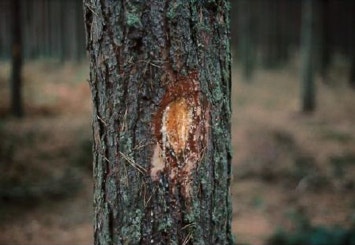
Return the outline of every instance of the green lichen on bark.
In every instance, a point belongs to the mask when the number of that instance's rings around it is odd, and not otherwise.
[[[230,133],[230,119],[231,115],[230,98],[231,82],[230,69],[229,20],[229,2],[224,0],[131,1],[84,0],[87,45],[91,62],[90,77],[90,85],[93,99],[94,171],[95,244],[232,244],[231,229],[231,208],[229,194],[231,158]],[[172,191],[172,181],[163,170],[158,180],[153,180],[149,174],[153,150],[157,143],[157,139],[153,134],[152,121],[169,84],[176,83],[177,76],[186,76],[192,72],[197,72],[200,91],[209,105],[209,125],[208,142],[203,157],[192,173],[191,193],[187,198],[178,186]]]

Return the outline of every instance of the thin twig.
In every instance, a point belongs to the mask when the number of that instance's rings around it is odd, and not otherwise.
[[[184,245],[188,244],[188,243],[191,239],[192,238],[192,234],[190,232],[185,239],[182,245]]]
[[[106,127],[107,127],[107,123],[99,116],[97,114],[97,119],[99,119],[105,126]]]
[[[99,16],[93,9],[93,8],[90,4],[86,3],[85,2],[85,6],[93,13],[97,16]]]
[[[126,155],[124,153],[120,152],[121,156],[133,167],[142,174],[144,175],[147,171],[145,168],[138,164],[134,162],[134,160]]]

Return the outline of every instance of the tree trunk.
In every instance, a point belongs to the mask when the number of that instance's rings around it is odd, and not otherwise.
[[[265,12],[265,17],[262,21],[262,40],[263,44],[262,57],[262,63],[265,68],[272,69],[279,67],[281,63],[280,60],[281,47],[280,44],[282,42],[281,37],[281,28],[280,13],[279,9],[280,1],[276,0],[271,1],[262,1],[261,4],[263,7],[261,11]]]
[[[64,63],[66,59],[68,59],[67,55],[68,51],[68,47],[67,43],[68,41],[65,34],[66,33],[67,19],[67,13],[66,9],[70,8],[69,7],[68,4],[66,0],[62,0],[60,3],[60,7],[58,11],[59,11],[60,15],[60,25],[58,26],[60,34],[60,45],[61,43],[60,50],[60,54],[59,58],[61,63]]]
[[[319,51],[319,69],[322,80],[324,83],[328,83],[328,70],[331,63],[331,56],[330,33],[330,28],[329,21],[330,11],[329,0],[318,0],[319,14],[319,24],[320,34],[318,40],[320,50]]]
[[[351,55],[350,60],[351,58],[350,71],[350,75],[349,84],[352,89],[355,89],[355,47],[352,47]]]
[[[181,0],[171,1],[134,1],[84,0],[84,9],[88,48],[90,59],[90,83],[93,101],[94,169],[94,217],[95,244],[232,244],[231,227],[231,207],[229,193],[231,173],[230,91],[231,87],[228,0],[204,1]]]
[[[18,117],[22,117],[24,113],[23,114],[22,91],[22,81],[21,77],[22,63],[22,48],[21,17],[21,11],[20,0],[12,0],[11,3],[12,27],[12,67],[10,83],[11,91],[11,111],[14,116]]]
[[[78,18],[75,16],[77,15],[76,2],[74,1],[67,1],[68,7],[70,8],[65,9],[65,10],[67,14],[66,31],[70,33],[72,33],[69,38],[67,36],[67,40],[69,48],[69,57],[68,55],[69,60],[73,61],[77,61],[78,40],[78,36],[77,23]]]
[[[302,103],[302,112],[310,112],[314,111],[315,107],[315,95],[314,72],[314,47],[313,32],[314,18],[313,14],[314,8],[314,0],[303,0],[302,16],[301,43],[301,60],[302,64],[301,65]]]
[[[75,55],[75,60],[76,62],[80,62],[85,56],[85,32],[84,28],[83,17],[82,19],[83,13],[82,2],[80,1],[75,1],[75,13],[76,23],[75,30],[77,34],[76,37],[76,45],[77,47]]]
[[[349,84],[351,88],[355,90],[355,45],[354,47],[355,39],[355,33],[352,29],[352,31],[350,31],[350,43],[354,44],[352,45],[350,45],[350,69]],[[355,3],[351,1],[350,6],[351,12],[354,13],[355,9]],[[353,13],[351,16],[350,14],[350,23],[354,23],[355,19],[355,17]],[[350,25],[351,27],[351,24]]]
[[[245,81],[250,82],[254,71],[255,65],[255,35],[254,30],[255,32],[254,20],[252,10],[253,5],[250,1],[246,0],[237,0],[238,6],[237,12],[238,10],[239,31],[238,38],[239,50],[238,54],[241,64],[243,71],[243,76]]]
[[[0,59],[5,60],[9,60],[11,57],[11,46],[12,42],[11,39],[12,39],[11,35],[8,34],[13,32],[11,32],[11,25],[12,19],[11,15],[12,15],[11,11],[8,10],[12,9],[10,7],[11,4],[10,1],[0,1],[0,9],[3,11],[0,11]]]

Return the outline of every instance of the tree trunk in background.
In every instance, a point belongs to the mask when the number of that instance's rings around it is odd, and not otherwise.
[[[75,54],[75,58],[76,62],[80,62],[85,55],[85,45],[85,33],[84,24],[82,16],[83,16],[83,12],[82,1],[75,1],[75,6],[76,12],[75,10],[76,25],[75,30],[77,34],[76,43],[77,43],[76,46],[77,48]]]
[[[51,1],[47,1],[49,0],[45,1],[44,0],[43,19],[42,21],[43,25],[43,33],[44,41],[43,39],[44,45],[44,51],[42,55],[43,56],[47,58],[50,57],[51,47],[52,43],[50,41],[50,17],[52,16],[49,16],[50,12],[49,13]]]
[[[23,111],[22,92],[22,80],[21,75],[22,71],[22,42],[21,23],[22,25],[21,18],[21,6],[20,0],[11,0],[12,34],[12,68],[10,81],[11,93],[11,111],[14,116],[18,117],[22,117],[24,113]]]
[[[231,170],[230,94],[231,84],[228,1],[223,0],[207,1],[178,0],[174,1],[104,1],[84,0],[87,37],[87,46],[90,58],[90,84],[93,98],[94,174],[95,244],[232,244],[231,227],[231,207],[229,193]]]
[[[33,50],[30,52],[32,53],[32,57],[30,58],[37,58],[41,56],[42,50],[44,46],[43,43],[42,29],[41,24],[43,20],[43,2],[39,0],[37,1],[32,1],[32,5],[33,26],[33,32],[32,36],[33,40],[33,45],[34,43]],[[35,16],[33,13],[36,13]]]
[[[238,12],[239,32],[238,36],[239,42],[238,40],[239,51],[237,55],[239,58],[243,71],[243,76],[246,81],[250,81],[255,67],[256,52],[255,41],[255,27],[253,24],[253,20],[254,20],[252,12],[252,6],[249,0],[238,0],[237,10]]]
[[[40,58],[50,59],[71,60],[79,61],[85,57],[86,58],[84,34],[82,0],[21,0],[21,12],[22,16],[21,20],[22,38],[22,55],[23,59],[30,59],[32,60]],[[12,12],[11,10],[12,0],[2,0],[0,3],[0,59],[5,59],[7,60],[11,58],[12,35]]]
[[[11,20],[11,15],[12,15],[11,11],[0,11],[0,58],[3,59],[10,59],[12,53],[7,51],[11,50],[11,35],[8,34],[11,33],[11,28],[10,24]],[[10,8],[10,2],[8,1],[0,1],[0,9],[4,9],[9,10]]]
[[[302,96],[302,112],[312,112],[315,108],[315,93],[314,70],[314,47],[313,40],[314,10],[314,0],[303,0],[302,17],[301,40],[301,77],[301,82],[302,86],[301,90]]]
[[[51,57],[60,57],[60,34],[61,36],[60,29],[60,5],[63,3],[56,0],[55,1],[51,1],[50,4],[49,14],[51,18],[50,19],[50,27],[49,32],[50,30],[51,53]]]
[[[66,59],[67,55],[67,39],[65,34],[67,18],[66,12],[67,6],[67,1],[65,0],[63,0],[60,5],[60,10],[59,8],[60,16],[60,26],[58,26],[59,29],[61,33],[60,39],[61,39],[60,53],[59,58],[62,64],[63,63],[64,63]]]
[[[352,50],[351,59],[350,76],[350,81],[349,79],[350,87],[354,89],[355,89],[355,47],[353,47]]]
[[[263,18],[261,23],[262,29],[262,36],[261,38],[263,43],[262,62],[263,66],[270,69],[274,68],[278,68],[281,64],[282,48],[283,42],[281,30],[280,11],[280,0],[274,0],[272,1],[262,1],[261,4],[262,7],[261,10],[264,14],[265,18]]]
[[[349,84],[351,88],[355,89],[355,44],[354,46],[355,40],[355,33],[353,29],[351,30],[350,31],[350,69]],[[355,16],[354,14],[355,9],[355,3],[351,1],[350,5],[351,13],[354,13],[351,15],[350,16],[350,21],[349,26],[352,27],[355,20]]]
[[[329,18],[329,0],[318,0],[319,12],[319,22],[320,35],[318,36],[320,40],[316,40],[318,41],[320,50],[319,51],[319,69],[323,82],[327,83],[328,70],[330,65],[331,59],[331,52],[330,47],[331,49],[330,41]]]
[[[65,26],[66,32],[71,33],[69,38],[67,38],[68,46],[68,54],[69,54],[67,58],[72,61],[77,61],[77,59],[78,41],[77,43],[78,37],[77,27],[78,23],[77,22],[78,18],[76,16],[77,12],[76,6],[76,2],[74,1],[67,1],[67,7],[65,11],[67,15],[66,19],[67,21]]]
[[[278,46],[278,55],[279,65],[282,66],[288,63],[290,56],[289,50],[290,46],[290,35],[291,23],[290,19],[292,15],[291,13],[292,11],[292,7],[288,1],[280,0],[278,2],[279,19],[278,20],[279,29]]]

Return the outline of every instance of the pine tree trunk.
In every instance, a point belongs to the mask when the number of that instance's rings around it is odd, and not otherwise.
[[[17,117],[22,117],[24,113],[23,111],[22,94],[22,80],[21,76],[22,64],[22,47],[21,14],[21,4],[20,0],[13,0],[11,3],[12,27],[12,68],[10,81],[11,93],[11,110],[13,115]]]
[[[330,66],[331,62],[331,56],[330,33],[330,24],[329,26],[330,19],[329,21],[330,11],[329,0],[318,0],[319,12],[319,21],[320,37],[318,41],[320,47],[319,56],[319,60],[320,62],[319,67],[320,73],[322,80],[324,83],[328,83],[328,70]]]
[[[231,87],[228,0],[207,1],[178,0],[174,1],[134,1],[84,0],[84,9],[88,49],[91,63],[90,80],[93,101],[94,175],[95,244],[232,244],[231,229],[231,209],[229,191],[231,172],[230,91]]]
[[[350,71],[349,82],[350,88],[351,88],[355,90],[355,45],[354,47],[355,38],[355,34],[353,30],[351,33],[350,31],[350,43],[354,44],[353,45],[350,45],[350,53],[349,57],[350,61]],[[355,10],[355,3],[353,2],[351,2],[349,8],[353,14]],[[354,13],[353,15],[350,15],[350,23],[354,23],[355,19]]]
[[[58,27],[58,29],[60,33],[60,45],[61,43],[60,50],[60,54],[59,58],[61,63],[64,63],[68,58],[68,41],[65,34],[66,34],[67,24],[68,20],[66,8],[67,9],[69,8],[68,4],[66,0],[64,0],[60,2],[59,12],[60,18],[60,24]]]
[[[350,62],[350,71],[349,82],[350,88],[355,89],[355,47],[351,47]]]
[[[314,0],[303,0],[302,17],[301,42],[301,50],[302,54],[301,61],[302,62],[301,66],[302,102],[302,112],[310,112],[314,111],[315,107],[315,93],[314,70],[314,43],[313,34],[314,18],[313,14],[314,10]]]
[[[75,60],[76,62],[80,62],[85,56],[85,33],[83,20],[82,15],[83,17],[83,11],[82,2],[80,1],[75,1],[75,13],[76,23],[75,30],[77,34],[76,37],[76,45],[77,47],[75,56]]]
[[[245,81],[250,82],[254,71],[255,65],[255,35],[254,31],[255,27],[253,21],[253,15],[252,11],[253,3],[247,0],[237,0],[238,13],[239,31],[238,38],[239,50],[238,54],[241,64],[243,71],[243,77]]]

